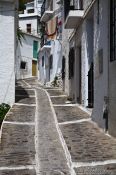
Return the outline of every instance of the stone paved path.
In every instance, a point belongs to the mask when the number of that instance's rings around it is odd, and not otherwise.
[[[75,175],[116,175],[116,139],[113,138],[108,136],[101,130],[92,122],[88,110],[88,113],[83,111],[78,105],[70,104],[68,106],[66,96],[65,98],[60,96],[61,94],[63,95],[62,91],[56,90],[51,90],[49,89],[47,90],[51,98],[57,117],[58,123],[64,139],[67,146],[68,152],[70,154],[71,158],[71,164],[75,171]],[[59,94],[59,98],[57,97]]]
[[[50,105],[49,99],[46,93],[41,89],[40,89],[36,79],[28,79],[26,80],[18,81],[16,85],[16,102],[7,115],[3,125],[2,131],[2,135],[0,147],[0,175],[69,175],[70,171],[62,145],[60,139],[57,129],[52,109]]]
[[[35,105],[35,94],[34,90],[30,89],[23,81],[19,81],[16,88],[16,101],[17,103],[12,107],[5,120],[3,126],[2,130],[2,134],[0,148],[0,175],[36,175],[35,166],[36,168],[35,155],[35,142],[34,138],[35,134],[35,106],[27,106],[30,102]],[[33,95],[33,101],[31,96],[31,95]]]
[[[16,89],[16,103],[10,111],[7,116],[3,126],[2,138],[0,148],[0,175],[70,175],[116,175],[116,140],[113,138],[108,136],[103,132],[92,122],[89,113],[83,111],[81,107],[70,102],[67,103],[67,99],[66,95],[60,89],[56,88],[49,88],[39,85],[36,78],[31,78],[17,82]],[[47,91],[49,95],[45,92]]]

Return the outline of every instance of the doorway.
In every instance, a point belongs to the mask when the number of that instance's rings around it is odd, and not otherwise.
[[[93,63],[92,61],[90,68],[90,70],[88,72],[88,106],[89,108],[93,108],[94,102],[94,74],[93,67]]]
[[[33,60],[32,61],[32,76],[37,76],[37,61]]]

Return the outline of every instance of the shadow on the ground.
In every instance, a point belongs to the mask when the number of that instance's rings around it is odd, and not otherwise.
[[[17,86],[15,89],[15,101],[16,103],[23,99],[28,98],[29,98],[29,95],[25,89],[21,86]]]

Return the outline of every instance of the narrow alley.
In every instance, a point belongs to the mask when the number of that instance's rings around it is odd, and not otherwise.
[[[0,95],[0,175],[116,175],[116,0],[21,0],[0,0]]]
[[[3,123],[2,128],[1,138],[0,153],[0,175],[60,175],[70,175],[68,174],[77,175],[116,175],[116,141],[114,138],[107,135],[101,130],[97,126],[96,124],[92,122],[90,116],[90,112],[84,110],[83,108],[76,104],[66,103],[67,97],[60,89],[56,88],[48,88],[40,85],[35,78],[33,78],[22,80],[17,81],[16,88],[16,102],[7,115]]]

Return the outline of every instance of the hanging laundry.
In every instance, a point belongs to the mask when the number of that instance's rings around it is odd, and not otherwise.
[[[49,39],[55,39],[57,34],[57,18],[55,17],[53,18],[49,21],[47,22],[46,31],[48,38]]]

